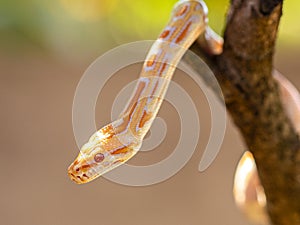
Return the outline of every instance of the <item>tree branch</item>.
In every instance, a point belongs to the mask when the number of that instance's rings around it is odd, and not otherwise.
[[[218,56],[205,55],[205,59],[214,72],[219,82],[223,92],[227,108],[237,126],[240,130],[249,149],[254,156],[261,182],[264,188],[267,199],[268,212],[273,225],[291,225],[300,224],[300,143],[298,135],[287,116],[280,100],[277,84],[272,75],[274,49],[278,27],[282,11],[282,0],[232,0],[227,19],[227,23],[224,35],[224,46],[223,53]],[[191,49],[199,56],[205,54],[198,43],[194,43]],[[193,60],[189,59],[191,64]]]
[[[281,5],[283,1],[281,0],[261,0],[260,3],[260,12],[265,15],[268,15],[272,13],[275,7],[277,7],[280,3]]]

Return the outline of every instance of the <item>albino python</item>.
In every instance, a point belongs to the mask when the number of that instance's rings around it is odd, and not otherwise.
[[[86,183],[121,165],[134,156],[140,148],[143,140],[157,114],[165,95],[170,81],[177,65],[183,55],[193,42],[197,40],[204,50],[213,55],[222,53],[223,42],[222,38],[215,34],[207,25],[208,18],[207,17],[208,10],[204,2],[200,0],[181,0],[175,5],[169,22],[151,48],[146,58],[137,84],[134,92],[127,105],[116,121],[109,124],[97,131],[81,149],[79,154],[75,160],[68,169],[68,174],[71,179],[79,184]],[[246,213],[249,219],[256,223],[267,224],[268,222],[265,211],[264,192],[260,185],[254,161],[250,152],[243,155],[236,172],[234,187],[234,195],[236,202],[240,209]],[[296,88],[281,75],[274,70],[274,77],[278,82],[283,104],[292,123],[295,124],[300,124],[300,96]],[[245,170],[245,163],[250,160],[252,164],[251,170]],[[300,133],[300,126],[298,125],[295,129]],[[255,197],[249,197],[249,193],[254,193]],[[255,208],[253,211],[253,204]]]
[[[135,155],[140,148],[143,140],[157,114],[162,103],[174,71],[182,56],[195,40],[206,30],[207,22],[207,8],[204,2],[197,0],[181,0],[175,5],[169,22],[151,48],[145,60],[134,92],[123,112],[119,115],[118,119],[102,128],[93,135],[86,144],[83,145],[78,156],[68,169],[68,173],[71,179],[79,184],[88,182],[124,163]],[[213,39],[207,40],[213,43]]]
[[[143,140],[157,114],[165,95],[172,76],[177,65],[183,55],[196,39],[206,52],[214,55],[222,53],[223,39],[214,33],[207,25],[207,15],[208,11],[204,2],[200,0],[180,0],[174,8],[169,22],[151,48],[145,60],[137,85],[133,94],[127,105],[116,121],[109,124],[97,131],[82,148],[78,156],[68,169],[68,173],[71,179],[79,184],[86,183],[119,166],[134,156],[140,148]],[[268,224],[268,219],[265,212],[264,192],[260,184],[256,169],[254,160],[250,152],[246,152],[240,162],[236,172],[234,187],[234,195],[236,202],[240,209],[246,213],[249,219],[258,224]],[[296,125],[296,130],[300,132],[300,114],[300,95],[296,88],[284,77],[274,70],[274,77],[278,83],[282,102],[292,123]]]

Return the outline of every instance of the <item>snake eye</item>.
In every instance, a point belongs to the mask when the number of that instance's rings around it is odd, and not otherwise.
[[[104,155],[101,153],[97,153],[94,157],[95,162],[97,162],[98,163],[103,161],[104,159]]]

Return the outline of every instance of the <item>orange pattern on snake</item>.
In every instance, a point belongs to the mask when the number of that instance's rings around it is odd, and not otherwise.
[[[184,53],[205,29],[207,21],[207,9],[205,3],[199,0],[185,0],[178,2],[175,6],[170,20],[166,27],[151,48],[146,59],[139,77],[138,83],[132,96],[124,110],[119,116],[117,120],[97,131],[82,148],[77,158],[70,166],[68,170],[68,174],[72,180],[79,184],[86,183],[124,163],[136,154],[140,148],[143,140],[157,114],[162,103],[172,76],[177,65]]]

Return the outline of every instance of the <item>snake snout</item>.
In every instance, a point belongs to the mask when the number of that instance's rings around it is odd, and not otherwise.
[[[68,175],[72,181],[73,181],[78,184],[80,184],[88,182],[90,179],[90,177],[86,174],[86,170],[89,166],[84,159],[80,159],[80,161],[78,158],[69,166],[68,171]]]
[[[71,172],[68,173],[68,174],[71,180],[78,184],[82,184],[87,182],[89,179],[89,177],[85,174],[79,175],[75,175]]]

